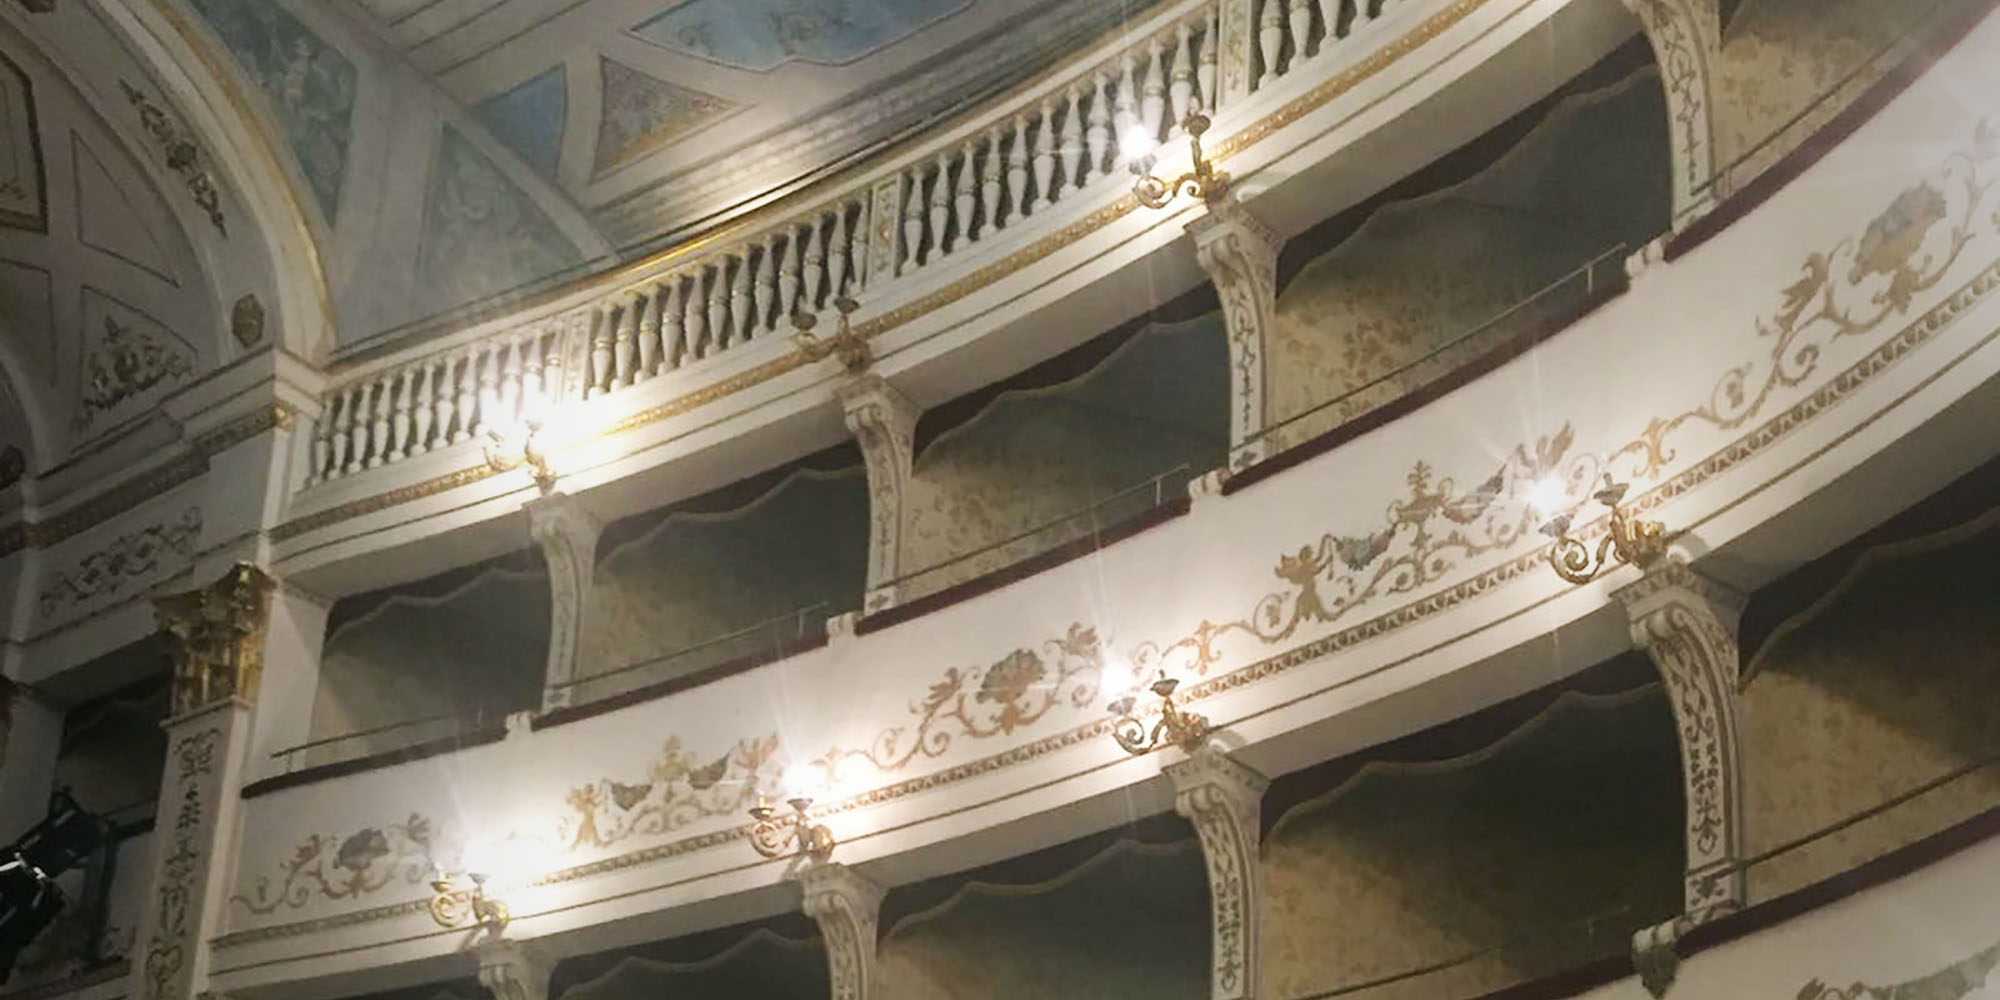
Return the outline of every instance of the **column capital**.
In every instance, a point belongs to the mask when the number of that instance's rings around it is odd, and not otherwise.
[[[840,863],[824,862],[807,865],[788,876],[801,885],[803,912],[818,924],[827,951],[833,1000],[866,1000],[871,994],[876,953],[879,910],[886,891],[882,887]]]
[[[262,569],[249,563],[237,563],[210,585],[194,590],[161,596],[154,600],[155,614],[165,638],[174,673],[173,712],[178,717],[234,699],[253,704],[255,700],[272,597],[278,582]]]
[[[898,602],[894,582],[900,574],[901,531],[905,502],[914,462],[914,433],[921,410],[888,380],[871,371],[851,380],[836,391],[846,422],[862,452],[866,466],[870,496],[870,540],[865,613],[879,612]]]
[[[550,638],[545,676],[544,709],[568,706],[573,690],[563,686],[574,678],[587,623],[588,598],[594,573],[597,543],[603,526],[601,521],[587,510],[577,498],[559,491],[524,503],[530,522],[530,535],[542,552],[549,575],[551,598]]]
[[[1736,630],[1743,605],[1743,596],[1677,562],[1655,565],[1643,578],[1614,592],[1627,611],[1634,643],[1648,653],[1659,672],[1675,717],[1683,766],[1687,870],[1685,885],[1686,919],[1704,921],[1744,903],[1741,752],[1739,743],[1737,693],[1740,664]]]
[[[1190,756],[1163,768],[1176,789],[1175,810],[1195,827],[1205,859],[1210,889],[1212,933],[1212,997],[1216,1000],[1253,1000],[1258,994],[1258,946],[1261,905],[1261,866],[1258,858],[1260,802],[1269,781],[1213,746],[1203,746]]]
[[[1195,243],[1197,259],[1218,293],[1227,329],[1230,362],[1231,426],[1231,468],[1240,469],[1261,459],[1270,450],[1260,436],[1266,425],[1266,394],[1265,361],[1267,346],[1276,333],[1276,269],[1283,238],[1232,194],[1210,204],[1208,212],[1186,226]]]
[[[552,964],[540,950],[522,942],[496,937],[488,936],[475,945],[474,952],[479,963],[478,977],[483,987],[497,1000],[547,1000]]]

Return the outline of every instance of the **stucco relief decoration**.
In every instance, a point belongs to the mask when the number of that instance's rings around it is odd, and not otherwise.
[[[196,870],[199,865],[207,818],[203,805],[203,784],[214,769],[219,730],[207,729],[180,737],[174,745],[172,757],[177,774],[178,803],[173,820],[171,848],[163,860],[154,894],[157,909],[142,965],[147,1000],[167,1000],[180,992],[173,983],[185,966],[190,934],[189,921]]]
[[[932,22],[969,7],[971,0],[688,0],[634,27],[634,34],[655,44],[722,64],[753,71],[768,71],[796,59],[829,66],[849,63],[901,39]]]
[[[608,778],[572,788],[566,799],[567,809],[557,824],[556,840],[566,850],[607,847],[636,836],[667,834],[707,817],[739,817],[755,798],[756,789],[775,779],[777,735],[742,740],[714,760],[702,760],[673,737],[668,739],[643,779],[629,784]]]
[[[2000,943],[1926,977],[1890,986],[1877,986],[1857,982],[1843,987],[1831,986],[1818,979],[1811,980],[1797,993],[1797,1000],[1964,1000],[1988,995],[1987,985],[1995,968],[2000,966]]]
[[[447,125],[439,138],[426,197],[422,243],[418,257],[418,277],[431,294],[433,306],[456,305],[559,272],[583,259],[581,253],[524,191],[458,130]]]
[[[226,220],[221,209],[220,192],[207,166],[207,157],[179,125],[143,91],[122,80],[119,84],[128,100],[138,112],[143,129],[160,148],[167,167],[181,177],[193,201],[203,211],[219,234],[227,236]]]
[[[190,558],[203,526],[200,510],[189,507],[177,520],[149,526],[117,537],[104,546],[83,556],[74,567],[55,573],[38,597],[38,609],[45,619],[69,607],[86,605],[102,599],[122,595],[151,581],[164,570],[177,569]]]
[[[367,827],[347,835],[310,834],[281,866],[279,877],[259,876],[245,893],[233,895],[230,901],[254,914],[267,915],[281,908],[299,909],[319,899],[335,901],[362,897],[392,885],[423,886],[435,867],[433,825],[427,817],[413,813],[402,822],[381,827]]]
[[[102,316],[102,333],[90,350],[75,426],[80,430],[89,427],[98,416],[165,385],[187,381],[194,373],[194,353],[192,348],[163,331],[142,330],[137,323],[108,314]]]
[[[602,102],[594,171],[601,174],[631,161],[730,112],[738,107],[728,100],[653,77],[608,59],[601,60]]]
[[[46,229],[44,177],[31,83],[23,71],[4,56],[0,56],[0,226],[25,229],[40,232]]]
[[[1045,642],[1040,650],[1017,649],[984,668],[949,667],[921,701],[911,703],[908,710],[918,721],[884,728],[867,750],[835,750],[817,762],[834,774],[849,759],[863,759],[883,771],[900,770],[918,757],[935,758],[947,752],[958,739],[983,739],[1007,735],[1035,724],[1061,706],[1094,712],[1104,655],[1095,629],[1074,623],[1065,636]]]

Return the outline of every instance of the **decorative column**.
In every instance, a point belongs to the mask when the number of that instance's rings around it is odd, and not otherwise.
[[[1741,756],[1738,740],[1737,686],[1739,662],[1736,630],[1743,598],[1681,564],[1669,562],[1654,566],[1642,580],[1617,590],[1617,596],[1628,612],[1635,644],[1647,651],[1658,669],[1675,715],[1683,765],[1686,823],[1685,923],[1691,927],[1744,905]]]
[[[521,942],[487,935],[474,947],[479,964],[479,981],[496,1000],[547,1000],[552,965],[541,952]]]
[[[253,724],[251,716],[262,665],[268,614],[275,582],[255,566],[238,563],[207,588],[156,598],[155,606],[173,668],[172,715],[166,723],[168,754],[157,816],[151,889],[135,943],[128,995],[136,1000],[191,1000],[207,990],[210,942],[224,910],[232,836],[237,825],[238,795]]]
[[[867,1000],[872,994],[876,953],[879,909],[886,890],[846,866],[836,863],[815,863],[790,876],[800,884],[803,896],[802,911],[818,924],[828,956],[832,1000]]]
[[[1254,1000],[1258,995],[1259,966],[1258,939],[1261,914],[1261,868],[1259,862],[1259,818],[1261,802],[1268,780],[1209,744],[1183,760],[1163,768],[1176,789],[1175,811],[1190,821],[1196,829],[1207,866],[1212,918],[1212,997],[1216,1000]]]
[[[837,391],[848,425],[860,446],[866,464],[870,497],[870,535],[867,588],[863,611],[872,614],[896,605],[898,599],[895,584],[900,573],[901,529],[905,519],[904,504],[912,472],[914,431],[921,410],[884,378],[872,373],[860,376]]]
[[[1265,457],[1268,444],[1259,437],[1266,427],[1265,355],[1268,344],[1275,335],[1275,290],[1277,258],[1284,241],[1233,196],[1211,205],[1208,213],[1187,226],[1196,243],[1197,257],[1218,293],[1227,327],[1230,370],[1230,468],[1239,470]]]
[[[551,593],[551,618],[543,703],[544,710],[570,705],[574,689],[564,686],[574,680],[583,644],[597,543],[603,525],[573,497],[558,491],[524,505],[530,519],[531,535],[542,551],[549,574]]]
[[[1673,174],[1673,228],[1678,231],[1707,213],[1727,191],[1724,179],[1715,176],[1720,166],[1715,148],[1713,67],[1720,56],[1720,17],[1716,0],[1623,0],[1640,22],[1656,57],[1667,104]]]

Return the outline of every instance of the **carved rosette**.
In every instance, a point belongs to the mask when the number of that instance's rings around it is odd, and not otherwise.
[[[1641,22],[1660,71],[1668,107],[1673,163],[1673,199],[1675,228],[1683,227],[1711,209],[1719,198],[1727,194],[1720,178],[1710,181],[1718,167],[1714,146],[1712,67],[1720,52],[1720,19],[1715,0],[1623,0],[1625,4]]]
[[[520,942],[490,937],[478,943],[475,949],[479,964],[479,979],[483,987],[497,1000],[547,1000],[551,966],[542,954]]]
[[[1659,671],[1675,715],[1683,765],[1686,824],[1686,915],[1699,922],[1743,904],[1741,755],[1739,750],[1736,695],[1740,656],[1734,631],[1742,606],[1741,597],[1676,562],[1651,569],[1643,579],[1616,592],[1629,614],[1634,643],[1647,651]]]
[[[904,517],[904,502],[912,469],[914,433],[920,410],[881,375],[866,374],[838,390],[847,424],[862,451],[867,471],[870,499],[870,534],[867,591],[864,613],[878,612],[896,604],[894,583],[899,573],[900,535]]]
[[[881,887],[839,863],[817,863],[798,871],[793,877],[800,884],[803,894],[802,911],[817,923],[826,946],[833,1000],[866,1000],[870,995],[876,951],[879,907],[885,892]]]
[[[201,589],[163,596],[155,600],[155,610],[174,668],[173,708],[178,716],[234,699],[253,704],[261,669],[271,598],[277,582],[256,566],[239,562],[214,583]]]
[[[1210,745],[1163,769],[1176,788],[1175,810],[1194,825],[1204,854],[1209,882],[1212,923],[1212,997],[1216,1000],[1251,1000],[1257,996],[1258,964],[1258,922],[1261,911],[1261,868],[1258,862],[1260,804],[1268,780]]]
[[[571,689],[557,686],[572,681],[582,649],[597,545],[603,525],[574,498],[560,492],[526,503],[531,535],[543,554],[549,575],[551,594],[551,627],[545,682],[544,709],[569,705]]]
[[[1269,448],[1259,437],[1266,425],[1265,357],[1267,345],[1275,334],[1275,293],[1277,258],[1284,240],[1232,197],[1211,205],[1210,212],[1187,227],[1196,242],[1197,259],[1215,287],[1223,309],[1229,345],[1231,412],[1231,468],[1241,469],[1264,457]]]

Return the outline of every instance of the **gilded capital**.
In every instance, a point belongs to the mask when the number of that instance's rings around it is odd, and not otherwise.
[[[277,582],[254,564],[238,563],[210,586],[155,598],[155,612],[174,667],[173,709],[177,716],[232,699],[254,701],[261,669],[271,598]]]

